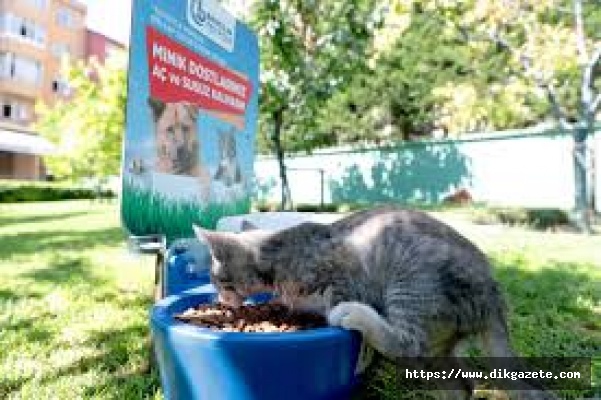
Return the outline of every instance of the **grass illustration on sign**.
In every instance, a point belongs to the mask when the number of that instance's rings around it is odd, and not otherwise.
[[[210,229],[214,229],[219,219],[225,216],[248,213],[250,209],[250,198],[246,197],[230,202],[211,202],[203,204],[190,200],[178,200],[168,199],[160,193],[136,185],[129,181],[124,181],[121,212],[124,225],[137,235],[148,235],[160,232],[166,235],[169,241],[177,238],[193,236],[192,224],[196,224]]]

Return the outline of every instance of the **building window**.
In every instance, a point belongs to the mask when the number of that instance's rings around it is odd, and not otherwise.
[[[38,45],[43,45],[45,41],[46,33],[43,27],[30,20],[10,14],[1,15],[1,29],[3,34],[17,38]]]
[[[65,96],[69,96],[70,94],[70,87],[67,80],[64,79],[60,77],[58,77],[52,81],[52,91],[55,93]]]
[[[12,104],[4,104],[2,110],[3,108],[3,118],[7,119],[11,119],[13,115],[13,113]]]
[[[42,10],[46,9],[46,8],[48,4],[47,0],[25,0],[27,4],[31,6]]]
[[[17,101],[5,100],[0,100],[1,114],[1,118],[12,120],[12,121],[23,122],[27,121],[28,117],[28,109],[26,105]]]
[[[53,43],[51,47],[51,51],[54,56],[58,58],[62,58],[64,56],[69,56],[71,52],[70,49],[69,45],[64,43]]]
[[[6,53],[0,53],[0,78],[26,82],[27,83],[37,85],[41,83],[43,76],[43,69],[42,65],[39,61],[8,52]]]
[[[71,10],[63,7],[58,9],[56,16],[56,23],[60,26],[67,28],[76,28],[75,17]]]

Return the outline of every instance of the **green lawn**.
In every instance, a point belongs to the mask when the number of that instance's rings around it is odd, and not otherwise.
[[[148,312],[153,277],[152,258],[133,256],[127,253],[116,206],[79,201],[71,202],[0,205],[0,398],[48,399],[68,399],[82,398],[127,399],[161,398],[157,375],[147,374],[148,336]],[[552,234],[499,226],[478,226],[469,223],[455,212],[445,212],[438,214],[484,248],[495,262],[497,275],[507,293],[511,311],[511,331],[515,347],[524,355],[551,355],[596,356],[598,363],[601,358],[601,236],[588,237],[569,234]],[[369,392],[381,398],[399,398],[385,371],[371,382]],[[596,373],[596,393],[600,396],[599,367]]]
[[[0,206],[0,398],[47,399],[103,398],[124,399],[152,398],[159,390],[156,376],[146,374],[148,349],[148,322],[147,317],[153,278],[151,262],[148,258],[134,258],[125,251],[125,244],[115,205],[99,205],[85,201]]]

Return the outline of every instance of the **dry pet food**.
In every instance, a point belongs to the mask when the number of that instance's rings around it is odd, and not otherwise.
[[[327,325],[325,318],[320,315],[306,312],[294,311],[281,304],[266,303],[257,305],[247,305],[235,308],[220,304],[202,304],[194,308],[190,308],[183,313],[174,315],[176,319],[195,325],[220,331],[233,332],[291,332],[322,327]]]

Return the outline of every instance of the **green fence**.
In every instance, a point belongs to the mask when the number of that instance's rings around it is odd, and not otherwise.
[[[296,203],[318,204],[323,196],[324,203],[339,202],[365,203],[391,201],[411,203],[415,202],[433,204],[439,203],[447,196],[462,188],[468,190],[475,201],[498,205],[533,207],[554,207],[568,209],[573,206],[574,193],[573,144],[571,135],[550,131],[543,132],[521,130],[500,132],[484,135],[469,135],[466,139],[454,140],[410,142],[382,148],[360,149],[343,148],[323,149],[312,154],[290,156],[286,161],[293,199]],[[280,186],[277,162],[274,157],[259,157],[255,161],[256,197],[260,200],[277,202],[280,197]],[[600,199],[601,172],[594,176],[594,165],[601,166],[601,135],[598,133],[589,139],[590,193]]]

